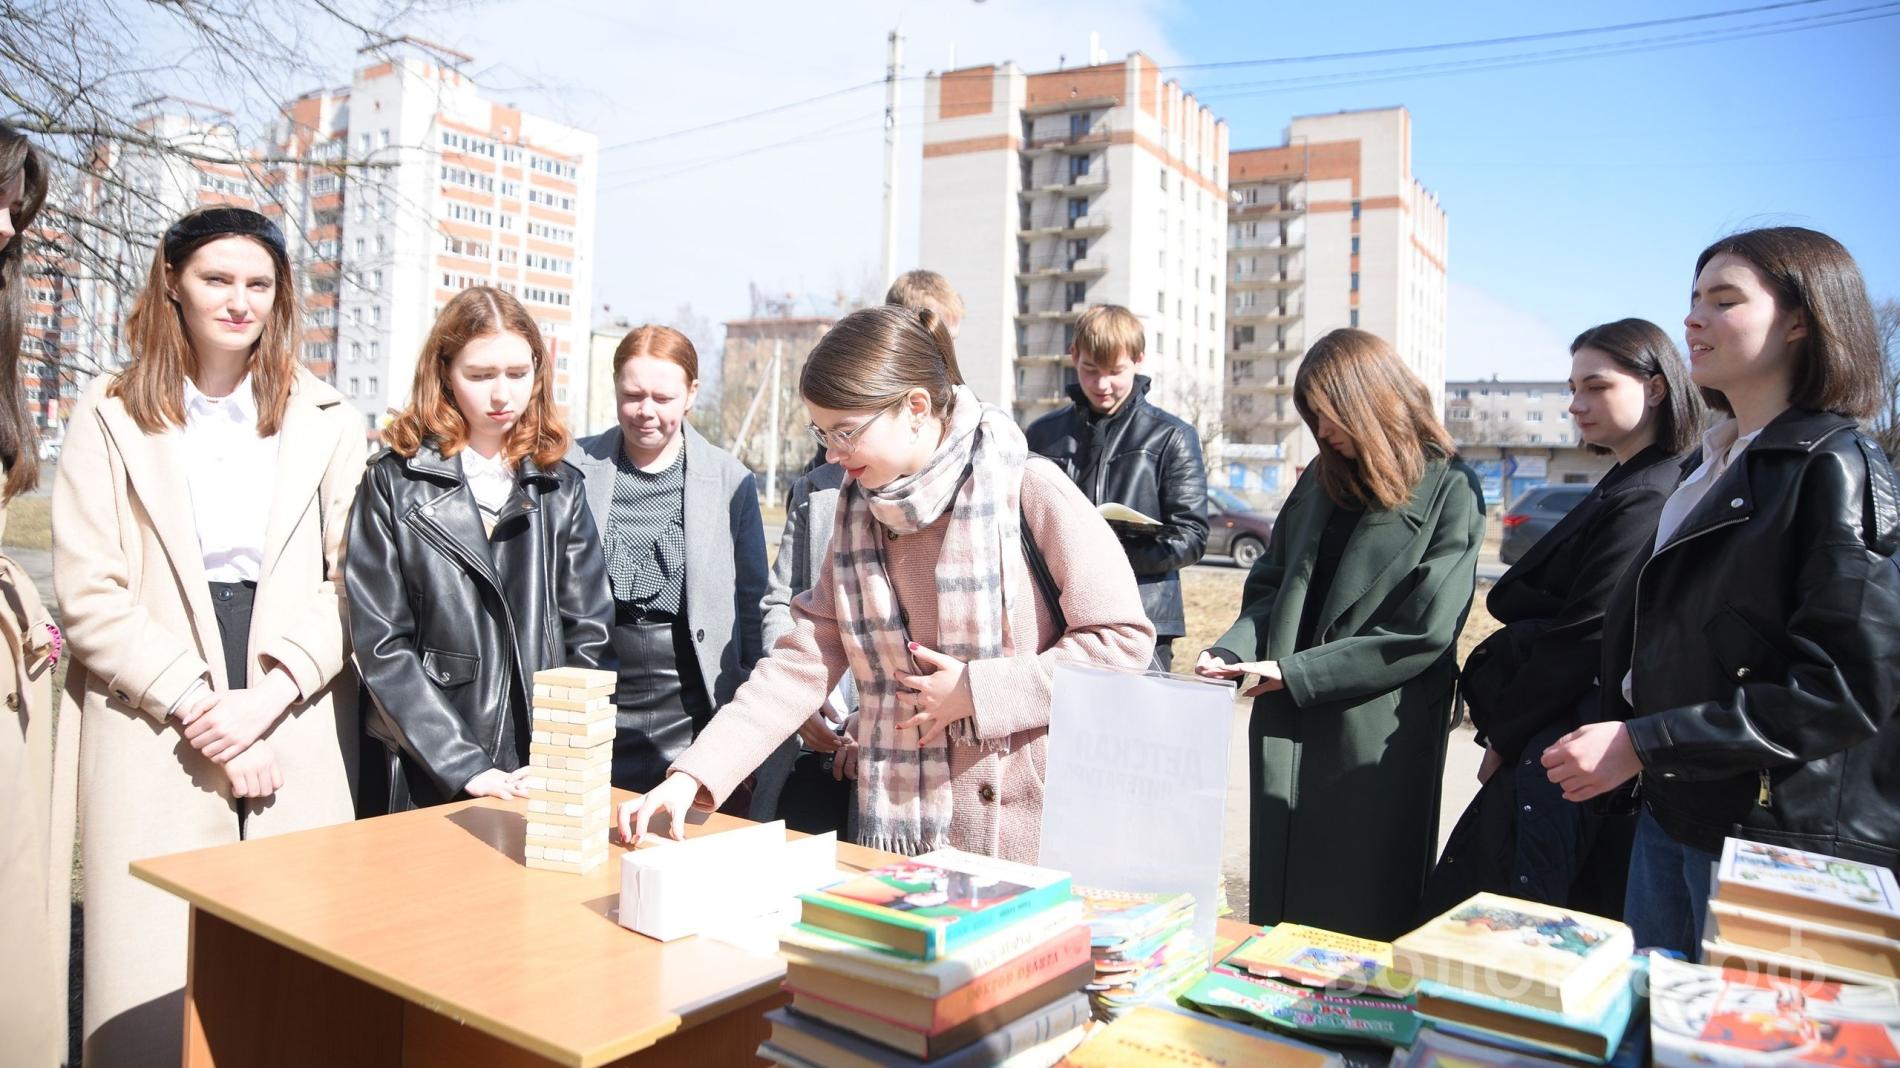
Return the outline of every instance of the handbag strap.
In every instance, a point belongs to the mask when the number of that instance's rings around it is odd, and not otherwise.
[[[1020,518],[1020,529],[1022,546],[1033,579],[1044,600],[1049,607],[1059,632],[1066,632],[1068,628],[1067,621],[1060,602],[1060,591],[1037,544],[1025,512]]]

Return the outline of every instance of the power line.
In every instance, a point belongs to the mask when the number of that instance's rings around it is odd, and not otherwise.
[[[883,77],[821,94],[812,97],[706,123],[677,129],[666,133],[653,135],[624,142],[601,149],[602,154],[714,129],[794,109],[884,84]]]
[[[1379,58],[1397,55],[1525,43],[1577,36],[1610,33],[1704,20],[1733,17],[1824,2],[1826,0],[1783,0],[1777,3],[1667,18],[1510,36],[1368,50],[1162,66],[1162,70],[1206,70],[1253,66],[1280,65],[1353,59]]]

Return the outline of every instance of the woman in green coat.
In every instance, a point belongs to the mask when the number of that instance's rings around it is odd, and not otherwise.
[[[1251,883],[1250,919],[1255,924],[1297,923],[1387,941],[1414,926],[1421,893],[1435,856],[1440,789],[1457,672],[1456,643],[1473,596],[1485,515],[1477,477],[1456,456],[1451,439],[1433,413],[1428,391],[1385,341],[1360,330],[1330,332],[1304,355],[1294,386],[1295,406],[1320,443],[1318,461],[1305,470],[1278,516],[1268,549],[1247,578],[1238,620],[1196,664],[1199,674],[1216,678],[1259,677],[1242,695],[1257,697],[1249,727]]]

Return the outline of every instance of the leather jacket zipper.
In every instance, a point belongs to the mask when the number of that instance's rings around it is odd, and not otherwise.
[[[418,532],[439,549],[459,561],[477,577],[487,579],[483,567],[459,542],[438,530],[426,519],[417,525]],[[517,659],[519,655],[515,624],[504,592],[491,582],[497,595],[497,601],[501,608],[509,645],[510,657]],[[493,747],[498,759],[509,713],[505,712],[497,718]]]
[[[1769,772],[1765,769],[1758,771],[1759,779],[1759,787],[1756,803],[1759,808],[1766,809],[1771,807],[1772,796],[1771,783]]]

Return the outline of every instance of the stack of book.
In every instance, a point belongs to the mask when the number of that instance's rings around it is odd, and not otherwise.
[[[792,1005],[770,1015],[772,1033],[759,1056],[783,1065],[816,1065],[1046,1066],[1056,1062],[1080,1041],[1090,1014],[1084,988],[1095,976],[1088,929],[1065,873],[943,849],[859,875],[801,897],[801,919],[781,940]]]
[[[1859,1068],[1900,1065],[1900,996],[1892,986],[1845,984],[1767,974],[1758,970],[1687,964],[1657,954],[1650,962],[1649,986],[1652,1063],[1658,1067],[1773,1064],[1853,1066]]]
[[[1553,1053],[1589,1063],[1605,1063],[1618,1056],[1637,1006],[1636,987],[1646,958],[1633,956],[1633,939],[1628,927],[1616,921],[1550,905],[1481,893],[1393,942],[1394,966],[1416,982],[1417,1014],[1432,1027],[1495,1046],[1535,1053]]]
[[[1165,997],[1206,966],[1207,952],[1193,933],[1194,899],[1190,893],[1142,894],[1078,888],[1075,892],[1081,902],[1091,937],[1091,950],[1095,973],[1087,988],[1095,1019],[1108,1022],[1139,1005]]]
[[[1900,890],[1890,869],[1801,850],[1729,838],[1717,867],[1705,925],[1704,962],[1794,978],[1893,986],[1900,980]]]
[[[1392,972],[1392,945],[1296,924],[1268,927],[1239,944],[1183,995],[1183,1001],[1203,1012],[1255,1025],[1262,1024],[1312,1039],[1404,1047],[1412,1042],[1419,1028],[1408,977]]]
[[[1062,1062],[1068,1068],[1148,1068],[1162,1064],[1171,1068],[1237,1068],[1241,1066],[1270,1065],[1279,1068],[1339,1068],[1343,1061],[1333,1053],[1287,1040],[1271,1037],[1226,1023],[1157,1005],[1144,1005],[1132,1008],[1115,1022],[1096,1032]]]

